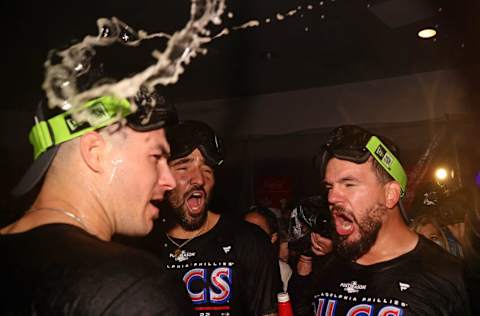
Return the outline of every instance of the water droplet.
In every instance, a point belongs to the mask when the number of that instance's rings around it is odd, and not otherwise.
[[[371,4],[367,4],[367,8],[370,8],[371,6]]]
[[[132,28],[123,22],[119,20],[117,20],[117,26],[119,30],[119,33],[118,37],[120,41],[121,42],[128,45],[131,45],[135,43],[139,40],[139,36],[137,32]]]
[[[301,13],[300,18],[304,18],[304,14],[302,14]]]
[[[465,44],[463,43],[461,43],[460,47],[463,49],[465,46]]]
[[[309,27],[305,27],[305,32],[308,32],[309,31]]]
[[[227,16],[229,17],[227,18],[231,18],[230,19],[234,17],[234,16],[233,12],[228,12]]]
[[[320,6],[323,6],[324,4],[323,0],[322,2],[321,0],[319,3]]]
[[[443,10],[442,6],[441,8],[440,6],[438,9],[438,12],[442,12]]]
[[[307,8],[308,10],[312,10],[313,8],[313,6],[312,5],[308,5]]]
[[[319,17],[322,19],[326,18],[325,17],[325,15],[323,14]]]
[[[302,9],[302,6],[297,6],[297,9],[300,10]]]
[[[271,19],[270,18],[266,18],[265,21],[266,23],[270,23],[271,21]]]

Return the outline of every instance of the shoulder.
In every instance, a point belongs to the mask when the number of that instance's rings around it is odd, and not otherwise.
[[[439,282],[451,283],[460,286],[464,283],[463,265],[461,259],[452,255],[442,248],[431,241],[421,236],[420,237],[417,247],[414,252],[413,257],[414,258],[413,263],[417,271],[423,275],[423,277],[436,279]]]
[[[437,271],[438,273],[455,272],[462,273],[462,263],[461,259],[452,255],[431,241],[427,239],[422,236],[420,236],[417,248],[417,260],[421,263],[421,267],[426,268],[430,270]]]
[[[218,223],[219,227],[229,231],[234,235],[239,238],[255,241],[265,242],[269,243],[269,239],[267,234],[260,228],[256,225],[247,222],[240,218],[222,215]]]
[[[31,285],[34,294],[41,298],[45,314],[55,314],[59,313],[100,315],[131,314],[153,315],[155,311],[162,311],[161,315],[184,315],[177,309],[177,303],[188,306],[189,302],[181,282],[166,272],[164,267],[158,259],[148,253],[112,242],[105,242],[77,228],[66,225],[53,225],[30,232],[26,235],[18,237],[29,240],[20,244],[35,259],[35,264],[24,273],[34,273],[38,283]]]

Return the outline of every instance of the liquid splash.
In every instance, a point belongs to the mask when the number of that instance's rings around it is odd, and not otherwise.
[[[132,99],[141,92],[148,95],[155,92],[155,86],[160,84],[165,85],[175,83],[183,72],[186,65],[199,54],[204,54],[208,51],[202,46],[211,41],[210,32],[207,27],[212,24],[217,25],[221,24],[221,17],[225,8],[224,0],[199,0],[192,1],[189,20],[183,29],[171,35],[163,33],[148,34],[144,31],[136,31],[124,22],[115,17],[110,19],[102,18],[97,21],[98,35],[94,36],[88,35],[80,42],[62,51],[50,53],[48,58],[44,65],[46,72],[45,79],[42,86],[47,96],[49,108],[60,107],[64,110],[69,110],[77,108],[85,102],[98,96],[111,95],[120,98]],[[151,55],[156,59],[156,63],[131,77],[123,79],[113,83],[99,83],[86,91],[80,91],[76,80],[91,69],[91,62],[96,53],[95,48],[120,43],[127,46],[139,46],[142,41],[154,38],[167,38],[168,42],[164,51],[154,50]]]
[[[239,30],[258,27],[263,24],[258,20],[251,20],[229,28],[224,28],[215,35],[211,36],[208,27],[212,25],[222,25],[221,17],[226,7],[225,0],[192,0],[190,11],[190,19],[183,28],[172,35],[160,32],[150,34],[143,30],[137,31],[116,17],[110,19],[102,18],[97,20],[98,33],[96,36],[88,35],[79,43],[59,52],[51,52],[44,65],[46,72],[45,79],[42,86],[47,96],[49,108],[60,107],[64,110],[76,109],[90,99],[105,95],[110,95],[135,101],[133,105],[135,111],[137,106],[144,106],[144,101],[136,102],[139,96],[153,94],[157,85],[165,85],[174,84],[192,59],[201,54],[207,54],[207,49],[203,46],[213,40]],[[78,86],[77,79],[88,72],[91,67],[91,63],[96,53],[95,48],[108,46],[118,43],[127,46],[139,46],[143,41],[162,37],[168,40],[165,51],[153,50],[152,55],[157,61],[142,71],[130,77],[114,82],[107,83],[99,81],[90,88],[82,91]],[[313,9],[313,5],[307,5],[306,9],[301,6],[283,13],[277,13],[272,17],[265,18],[263,23],[268,24],[275,20],[279,22],[296,15],[300,12]],[[82,112],[75,114],[77,121],[90,121]],[[150,98],[154,102],[147,102],[147,106],[152,108],[156,106],[155,98]],[[232,12],[228,12],[227,17],[231,19],[235,16]],[[324,2],[320,1],[319,6],[323,6]],[[303,29],[308,32],[309,28]],[[144,123],[149,124],[147,119]]]

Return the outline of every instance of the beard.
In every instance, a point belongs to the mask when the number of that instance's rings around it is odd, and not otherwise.
[[[170,191],[168,195],[169,205],[174,219],[176,223],[180,225],[184,230],[189,231],[193,231],[201,228],[205,224],[208,215],[207,206],[209,202],[210,198],[203,187],[204,186],[195,186],[180,197],[175,194],[174,191]],[[195,191],[203,191],[205,198],[205,202],[201,211],[198,216],[193,216],[189,214],[189,208],[187,204],[188,197]]]
[[[366,215],[359,220],[350,213],[354,223],[358,226],[360,237],[356,240],[351,241],[347,239],[351,236],[349,235],[339,235],[335,229],[333,229],[332,238],[333,244],[336,251],[339,255],[349,260],[353,261],[359,258],[368,252],[376,241],[379,231],[382,226],[381,216],[386,213],[386,207],[382,204],[377,204],[366,210]],[[338,207],[333,208],[340,212],[348,213],[344,208]]]

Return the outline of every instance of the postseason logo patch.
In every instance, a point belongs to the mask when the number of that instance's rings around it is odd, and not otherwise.
[[[390,169],[392,164],[394,160],[393,158],[381,144],[376,148],[375,153],[375,155],[380,158],[381,161],[383,165],[389,169]]]

